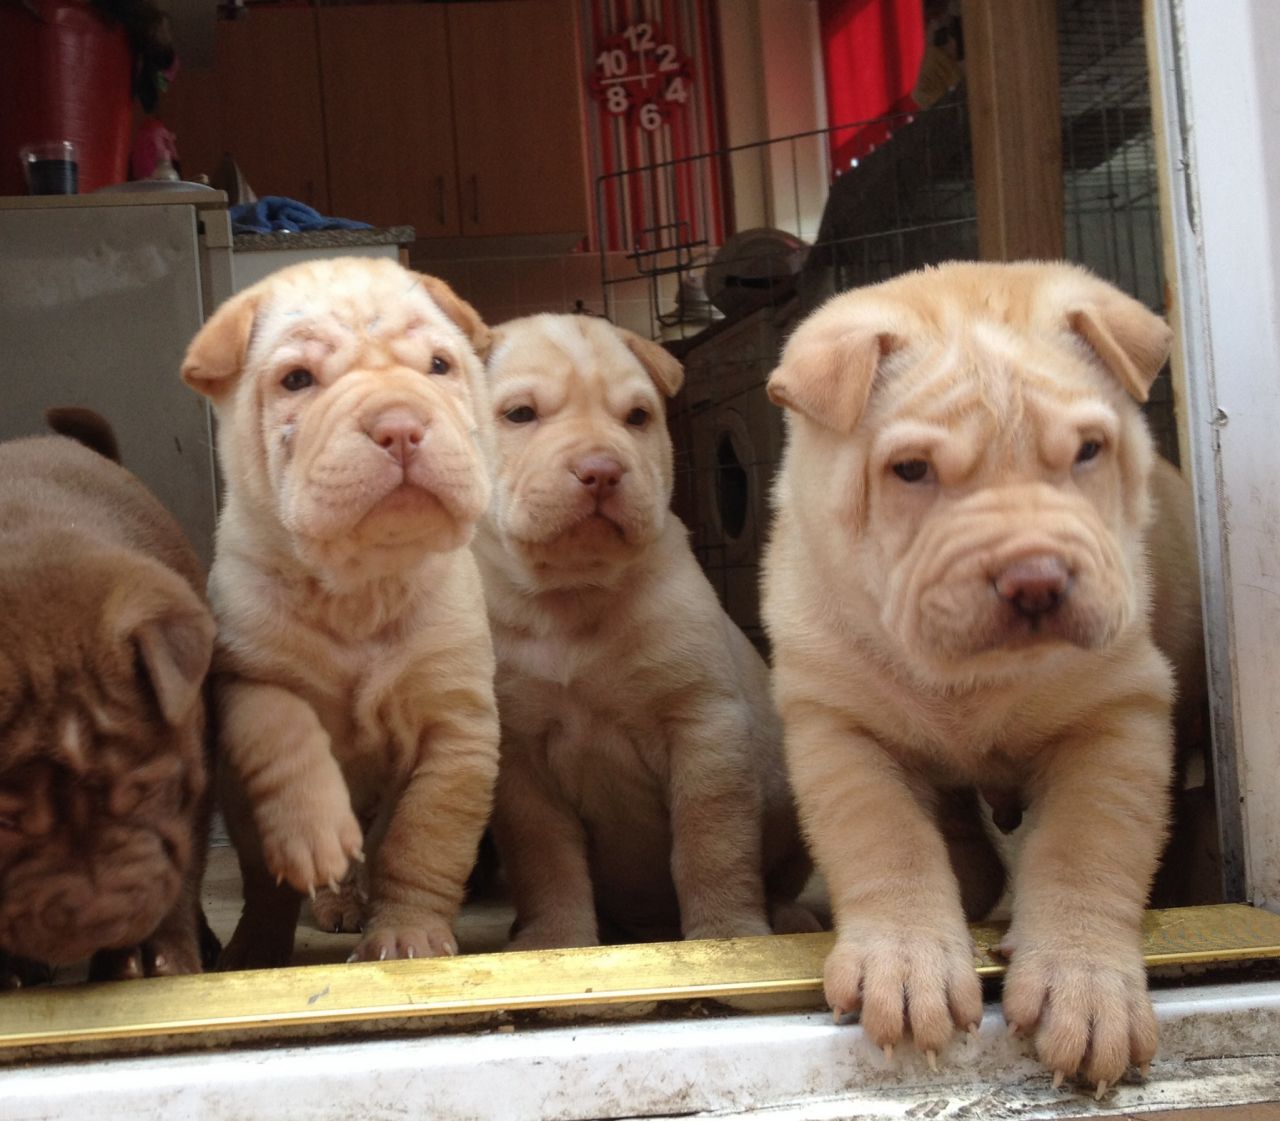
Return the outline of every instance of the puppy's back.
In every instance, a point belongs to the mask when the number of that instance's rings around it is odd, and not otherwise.
[[[146,554],[180,574],[203,599],[204,583],[197,557],[173,517],[129,471],[74,439],[58,435],[18,439],[0,444],[0,538],[19,530],[34,530],[37,536],[83,533],[105,544],[117,544]]]

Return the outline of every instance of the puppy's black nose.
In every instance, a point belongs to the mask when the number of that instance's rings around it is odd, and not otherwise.
[[[378,414],[366,424],[365,430],[370,440],[385,450],[400,464],[405,465],[413,458],[425,434],[425,425],[411,412],[402,408],[393,408]]]
[[[1047,614],[1058,608],[1068,594],[1072,576],[1063,559],[1053,554],[1039,554],[1020,559],[999,572],[993,580],[996,593],[1024,617],[1033,618]]]
[[[590,455],[579,460],[570,467],[572,472],[582,485],[598,497],[606,497],[617,488],[626,470],[620,462],[612,457],[604,455]]]

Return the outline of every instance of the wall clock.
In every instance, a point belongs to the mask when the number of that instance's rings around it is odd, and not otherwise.
[[[603,39],[597,46],[589,88],[607,115],[626,118],[643,131],[652,133],[685,108],[690,96],[693,78],[692,64],[673,43],[665,39],[659,26],[650,20],[631,24],[620,32]]]

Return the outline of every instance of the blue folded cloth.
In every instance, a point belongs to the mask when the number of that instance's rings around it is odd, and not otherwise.
[[[264,196],[255,202],[235,205],[228,209],[234,233],[248,233],[297,232],[338,229],[365,229],[372,228],[368,223],[322,215],[312,208],[296,200],[280,196]]]

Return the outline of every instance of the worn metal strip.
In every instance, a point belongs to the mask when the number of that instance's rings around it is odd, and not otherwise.
[[[316,966],[102,984],[59,986],[0,994],[0,1050],[195,1034],[215,1043],[221,1032],[284,1031],[292,1027],[389,1020],[676,1001],[792,998],[793,1007],[820,1002],[822,966],[833,935],[812,934],[695,942],[628,945],[542,952],[512,952],[438,959]],[[1239,904],[1149,912],[1144,921],[1144,952],[1149,966],[1221,962],[1280,957],[1280,917]],[[977,971],[985,977],[1002,973],[1005,965],[994,950],[1004,930],[999,924],[974,925]]]

